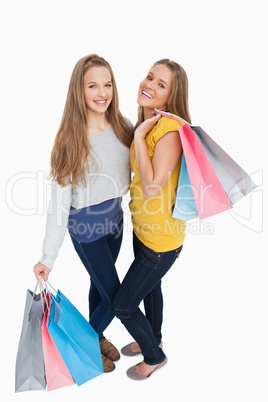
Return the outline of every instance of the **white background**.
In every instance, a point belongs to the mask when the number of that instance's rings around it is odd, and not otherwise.
[[[229,0],[222,2],[209,0],[197,1],[90,1],[76,0],[16,1],[2,2],[0,13],[1,45],[1,185],[3,189],[1,200],[1,260],[1,392],[6,394],[5,401],[57,401],[68,397],[83,401],[133,401],[149,399],[154,401],[209,402],[267,402],[268,350],[267,305],[267,225],[264,207],[267,201],[264,185],[267,178],[267,70],[267,23],[265,1]],[[182,255],[163,281],[165,305],[163,332],[164,349],[170,363],[147,381],[135,383],[124,375],[127,368],[140,361],[141,357],[131,358],[122,357],[113,373],[103,375],[80,387],[75,386],[51,392],[14,393],[14,368],[27,288],[33,288],[35,283],[32,268],[40,256],[45,227],[49,189],[46,177],[49,171],[50,153],[62,114],[71,73],[76,62],[82,57],[94,52],[105,57],[112,65],[118,85],[121,112],[135,123],[137,106],[136,99],[138,85],[154,61],[166,57],[177,61],[187,70],[190,86],[190,109],[193,123],[200,125],[251,175],[258,185],[257,189],[238,203],[232,213],[227,212],[202,222],[195,222],[190,226]],[[89,278],[75,253],[67,235],[50,279],[52,284],[63,291],[86,317]],[[126,196],[125,204],[125,236],[117,266],[121,280],[132,260],[131,229]],[[116,318],[105,333],[119,348],[132,339]]]

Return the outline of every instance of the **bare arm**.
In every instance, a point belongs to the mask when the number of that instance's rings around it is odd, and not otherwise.
[[[163,188],[170,177],[177,163],[181,153],[182,148],[179,133],[176,131],[169,132],[165,135],[157,142],[152,160],[150,159],[147,146],[145,139],[146,135],[152,128],[158,119],[157,116],[144,122],[135,130],[135,152],[138,168],[145,197],[148,198],[155,197]]]

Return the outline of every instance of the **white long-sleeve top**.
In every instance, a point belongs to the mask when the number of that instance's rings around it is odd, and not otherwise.
[[[43,253],[39,262],[52,269],[65,236],[71,206],[78,209],[97,204],[122,196],[129,190],[130,182],[129,148],[123,145],[118,138],[113,128],[95,135],[89,138],[91,152],[93,160],[89,159],[89,172],[87,178],[87,185],[85,186],[79,180],[78,188],[74,189],[71,184],[64,187],[60,186],[55,180],[52,181],[51,190],[51,198],[48,209],[45,238],[43,244]]]

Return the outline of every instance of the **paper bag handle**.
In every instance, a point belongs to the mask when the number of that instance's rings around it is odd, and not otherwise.
[[[177,121],[180,125],[181,126],[185,124],[190,124],[190,123],[180,117],[170,113],[169,112],[161,111],[157,109],[155,109],[156,112],[161,115],[167,117],[171,118]]]

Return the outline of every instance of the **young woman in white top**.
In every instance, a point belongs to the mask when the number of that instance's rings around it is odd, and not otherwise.
[[[43,254],[40,260],[34,267],[35,276],[47,280],[64,238],[65,232],[68,227],[74,247],[90,276],[91,282],[89,293],[89,322],[99,335],[104,371],[109,372],[115,368],[113,361],[120,359],[120,353],[102,334],[114,317],[113,300],[119,286],[119,281],[115,265],[122,241],[123,225],[122,196],[128,191],[130,182],[129,149],[133,136],[133,130],[130,123],[120,114],[117,90],[112,69],[105,59],[94,54],[80,59],[76,65],[72,74],[61,124],[56,137],[51,157],[52,195],[48,211],[46,231],[43,247]]]

